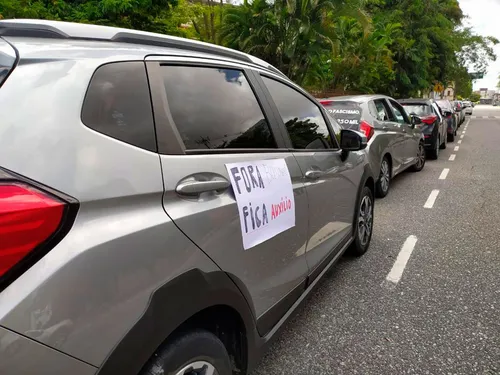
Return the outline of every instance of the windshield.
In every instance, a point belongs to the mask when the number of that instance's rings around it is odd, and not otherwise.
[[[430,115],[432,114],[432,110],[430,106],[425,104],[419,104],[401,103],[401,104],[405,109],[408,114],[413,114],[419,116],[425,116]]]

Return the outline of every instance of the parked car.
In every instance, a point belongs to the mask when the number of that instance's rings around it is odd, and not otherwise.
[[[264,349],[321,278],[346,250],[359,257],[368,250],[372,234],[375,183],[365,150],[366,136],[333,123],[320,103],[271,65],[248,54],[201,42],[132,30],[40,20],[1,20],[0,25],[0,58],[8,73],[1,76],[0,205],[2,227],[0,254],[0,374],[96,374],[103,375],[248,373],[255,366]]]
[[[430,99],[404,99],[398,101],[410,115],[417,116],[421,122],[418,126],[423,131],[425,142],[425,147],[429,154],[430,159],[438,159],[440,149],[445,149],[447,144],[447,124],[438,106],[434,100]]]
[[[456,113],[457,113],[459,117],[458,126],[459,128],[465,119],[465,108],[462,101],[455,101],[454,104]]]
[[[441,113],[445,120],[447,125],[448,142],[454,142],[457,131],[457,126],[458,116],[453,107],[453,104],[448,100],[436,100],[436,102],[441,111]]]
[[[363,132],[368,140],[367,150],[373,175],[378,176],[376,183],[376,193],[378,197],[385,197],[389,191],[391,179],[411,166],[414,171],[421,171],[425,164],[425,158],[424,139],[421,130],[415,127],[410,118],[400,104],[390,97],[379,95],[362,95],[360,96],[349,96],[329,98],[319,100],[331,116],[345,129],[350,129]]]
[[[473,107],[471,102],[469,101],[464,101],[463,103],[465,110],[465,115],[472,115],[473,111]]]

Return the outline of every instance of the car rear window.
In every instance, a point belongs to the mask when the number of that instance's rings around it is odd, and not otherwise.
[[[445,109],[451,110],[452,108],[451,103],[445,100],[438,100],[437,103],[440,108]]]
[[[0,87],[6,79],[8,75],[14,66],[16,61],[16,54],[14,49],[4,40],[0,38]]]
[[[122,62],[107,64],[98,68],[92,78],[84,102],[82,110],[82,122],[91,129],[119,140],[150,151],[156,151],[156,141],[151,102],[149,89],[144,62],[133,61],[135,62]]]
[[[432,115],[432,110],[430,106],[425,104],[404,103],[400,103],[405,109],[408,114],[414,114],[418,116]]]
[[[349,129],[358,130],[359,126],[362,116],[362,109],[358,102],[351,101],[322,101],[323,105],[327,111],[336,121],[340,126],[345,129]]]

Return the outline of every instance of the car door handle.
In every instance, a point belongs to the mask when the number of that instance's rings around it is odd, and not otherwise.
[[[225,179],[221,178],[215,178],[210,180],[204,181],[200,181],[193,178],[189,178],[180,182],[176,188],[176,192],[182,195],[195,196],[205,192],[214,191],[221,192],[226,189],[230,186],[230,182]]]
[[[318,179],[324,175],[324,172],[316,170],[310,170],[305,173],[305,177],[309,179]]]
[[[384,126],[383,125],[382,130],[387,131],[389,130],[389,127],[388,126]]]

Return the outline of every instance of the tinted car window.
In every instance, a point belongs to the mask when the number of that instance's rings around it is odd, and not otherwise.
[[[401,124],[410,123],[410,122],[405,111],[399,104],[394,101],[389,99],[389,102],[392,108],[395,117],[395,121]]]
[[[345,129],[349,129],[358,130],[362,115],[362,109],[358,103],[353,101],[326,101],[322,103],[326,110],[328,114],[335,119],[337,123]]]
[[[427,116],[432,114],[432,110],[430,106],[425,104],[417,104],[401,103],[404,108],[405,108],[406,112],[410,114],[414,114],[418,116]]]
[[[276,143],[267,121],[252,89],[243,72],[235,69],[200,67],[174,66],[162,66],[162,74],[168,103],[173,120],[187,149],[228,149],[261,148],[276,148]]]
[[[156,142],[149,89],[145,69],[144,62],[121,62],[104,65],[97,69],[92,78],[85,98],[82,110],[82,122],[89,127],[101,133],[133,145],[152,151],[156,151]]]
[[[294,148],[297,149],[317,149],[330,148],[334,147],[327,125],[317,104],[316,104],[300,93],[290,87],[275,80],[263,77],[265,84],[269,91],[286,127]]]
[[[374,102],[376,113],[374,114],[378,121],[389,121],[390,117],[389,115],[389,111],[387,107],[387,105],[383,99],[379,99],[374,101]]]

